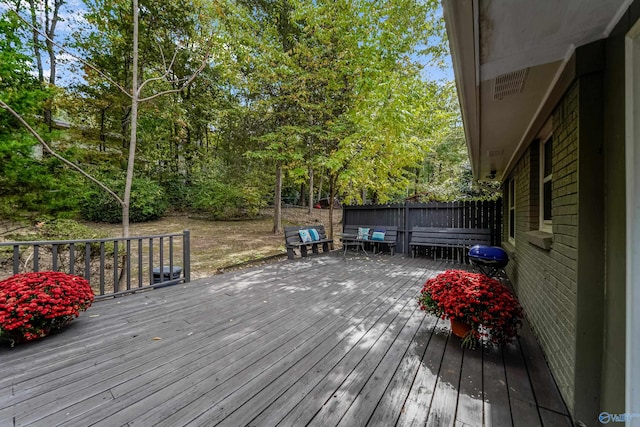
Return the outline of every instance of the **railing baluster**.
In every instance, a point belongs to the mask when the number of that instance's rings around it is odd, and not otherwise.
[[[131,268],[130,264],[131,256],[131,240],[127,238],[126,243],[126,255],[125,259],[126,267],[126,289],[129,290],[131,289]]]
[[[85,242],[85,269],[84,276],[86,280],[90,282],[91,278],[91,244],[87,242],[86,244]]]
[[[69,246],[69,274],[74,275],[75,273],[75,245],[72,241]]]
[[[119,279],[118,274],[119,255],[118,246],[118,242],[116,239],[114,242],[114,253],[113,257],[114,261],[113,266],[114,275],[113,280],[113,293],[118,292]]]
[[[13,248],[13,273],[14,275],[19,273],[19,269],[20,265],[19,262],[20,258],[19,245],[14,245]]]
[[[153,284],[153,278],[154,280],[153,273],[153,263],[154,265],[153,258],[153,238],[149,238],[149,285]]]
[[[140,289],[143,285],[143,239],[138,239],[138,286]]]
[[[164,238],[160,236],[159,241],[159,257],[160,277],[160,282],[164,282]]]
[[[33,270],[34,272],[38,272],[39,270],[39,245],[34,245],[34,253],[33,266]]]
[[[190,282],[190,230],[183,230],[183,270],[185,282]]]
[[[100,291],[100,295],[104,295],[105,293],[105,242],[100,242],[100,269],[99,267],[100,275],[100,285],[99,283]]]
[[[173,271],[174,263],[173,254],[174,256],[173,247],[173,236],[170,236],[169,239],[169,279],[173,281]]]
[[[52,271],[57,271],[58,269],[58,245],[56,244],[52,244]]]

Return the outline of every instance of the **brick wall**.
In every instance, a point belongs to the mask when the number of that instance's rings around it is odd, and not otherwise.
[[[532,243],[528,233],[539,229],[539,143],[534,140],[511,173],[516,180],[516,232],[515,245],[507,271],[534,332],[538,338],[552,371],[569,409],[573,412],[576,344],[577,262],[578,234],[577,230],[578,196],[577,189],[578,139],[578,82],[571,87],[553,113],[552,187],[553,247],[548,251]]]

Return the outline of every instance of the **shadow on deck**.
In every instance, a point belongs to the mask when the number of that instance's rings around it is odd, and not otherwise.
[[[456,265],[399,256],[338,256],[334,253],[244,270],[125,297],[98,302],[63,331],[38,342],[0,350],[0,425],[79,426],[223,425],[234,426],[313,425],[324,426],[403,425],[510,426],[571,426],[570,419],[534,337],[526,326],[519,341],[506,347],[462,350],[459,339],[450,335],[448,323],[418,310],[416,297],[426,279]]]

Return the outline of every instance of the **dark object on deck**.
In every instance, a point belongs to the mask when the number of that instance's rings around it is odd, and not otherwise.
[[[473,265],[481,270],[483,274],[489,277],[494,277],[498,271],[502,270],[507,265],[509,260],[508,255],[502,248],[493,246],[476,245],[470,249],[468,255],[469,259]]]
[[[322,245],[323,252],[330,252],[329,244],[334,242],[332,239],[328,239],[323,225],[294,226],[284,227],[285,240],[288,259],[294,259],[294,249],[298,248],[302,257],[306,257],[308,253],[308,246],[311,246],[313,254],[318,254],[318,245]],[[316,231],[318,235],[318,240],[303,242],[301,237],[300,230],[312,230],[312,229]]]
[[[153,283],[156,284],[171,285],[175,284],[180,283],[180,276],[182,272],[182,268],[179,266],[173,266],[173,273],[170,266],[164,266],[161,274],[161,268],[157,267],[153,269]]]

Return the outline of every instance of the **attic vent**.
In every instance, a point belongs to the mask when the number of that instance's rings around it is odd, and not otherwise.
[[[518,71],[498,76],[494,79],[493,96],[493,100],[498,100],[508,96],[517,94],[522,91],[527,74],[528,69],[523,69]]]

